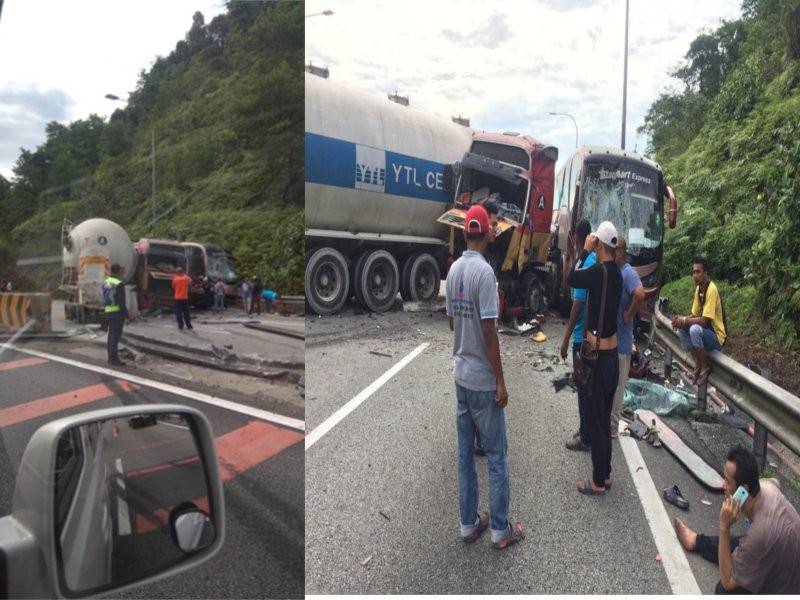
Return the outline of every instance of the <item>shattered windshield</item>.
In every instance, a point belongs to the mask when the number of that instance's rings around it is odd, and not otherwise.
[[[207,255],[208,263],[208,275],[210,279],[215,280],[220,277],[224,282],[231,283],[235,281],[236,275],[234,270],[232,257],[228,253],[221,251],[215,251],[209,250]]]
[[[641,257],[660,247],[663,229],[661,204],[658,195],[658,172],[643,165],[617,160],[619,161],[590,162],[585,165],[584,183],[582,187],[582,207],[581,216],[590,221],[593,231],[603,221],[611,221],[627,240],[628,252],[632,257]]]

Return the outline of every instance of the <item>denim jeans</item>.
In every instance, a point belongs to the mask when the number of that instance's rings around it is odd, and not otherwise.
[[[679,329],[678,331],[682,347],[685,349],[703,349],[707,351],[721,349],[716,334],[712,328],[705,328],[697,324]]]
[[[179,330],[181,330],[185,327],[192,330],[188,300],[175,300],[175,312]]]
[[[495,401],[497,394],[493,391],[485,392],[469,390],[456,383],[459,474],[459,500],[461,531],[462,536],[469,535],[478,523],[478,505],[479,497],[477,473],[475,463],[474,449],[475,429],[479,430],[483,447],[487,455],[489,482],[491,538],[493,542],[500,540],[508,532],[509,488],[509,477],[507,461],[507,446],[504,410],[498,407]]]
[[[214,299],[214,310],[217,311],[224,311],[224,295],[215,294]]]

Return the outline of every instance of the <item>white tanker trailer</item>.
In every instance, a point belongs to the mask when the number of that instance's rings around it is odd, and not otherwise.
[[[471,129],[310,74],[305,75],[305,222],[306,252],[305,295],[310,308],[318,314],[336,313],[352,294],[369,310],[380,312],[391,307],[399,290],[405,300],[428,300],[436,297],[447,257],[448,227],[436,222],[453,200],[445,188],[445,167],[460,160],[473,142]]]
[[[99,218],[86,220],[74,227],[66,221],[62,229],[62,282],[60,289],[70,294],[70,301],[65,305],[66,318],[83,322],[92,322],[100,320],[104,311],[102,292],[102,284],[110,272],[111,265],[118,264],[121,268],[120,279],[127,284],[136,273],[138,258],[128,235],[122,227],[111,221]],[[135,316],[136,308],[135,295],[130,287],[126,286],[126,297],[130,315]]]

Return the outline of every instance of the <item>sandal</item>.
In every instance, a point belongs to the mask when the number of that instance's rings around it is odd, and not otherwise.
[[[509,532],[500,540],[494,543],[494,547],[497,549],[504,549],[523,540],[525,536],[522,523],[516,523],[515,525],[511,526]]]
[[[488,528],[489,524],[489,513],[484,511],[479,513],[479,520],[478,524],[472,532],[468,535],[463,537],[463,540],[467,543],[473,543],[478,540],[484,531]]]
[[[607,492],[607,488],[604,487],[599,490],[592,489],[591,481],[587,479],[588,480],[582,480],[578,485],[578,491],[584,495],[595,496],[599,496],[603,495]]]

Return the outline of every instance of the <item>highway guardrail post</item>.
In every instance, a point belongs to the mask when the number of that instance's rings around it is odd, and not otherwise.
[[[672,369],[672,362],[673,358],[672,354],[672,350],[668,345],[665,349],[664,362],[664,377],[666,380],[670,380]]]
[[[704,412],[706,411],[707,403],[707,383],[705,382],[697,386],[697,405],[698,409]]]

